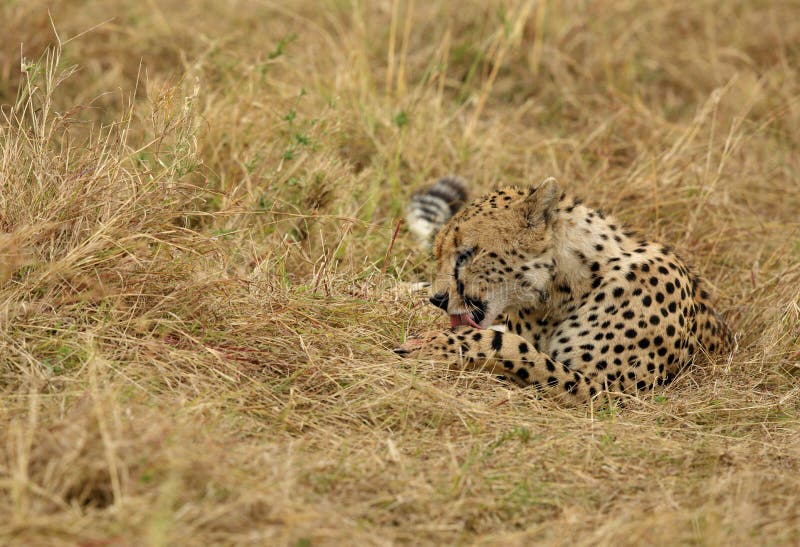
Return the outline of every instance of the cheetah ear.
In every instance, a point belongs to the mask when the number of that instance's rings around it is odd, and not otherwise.
[[[548,224],[553,221],[555,212],[561,192],[559,185],[553,177],[548,178],[537,187],[531,187],[525,200],[524,205],[524,212],[526,220],[529,226],[543,221]]]

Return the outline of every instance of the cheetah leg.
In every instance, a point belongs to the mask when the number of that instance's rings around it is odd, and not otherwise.
[[[463,368],[482,369],[511,378],[520,385],[531,385],[567,403],[578,404],[586,402],[604,389],[598,382],[534,349],[528,341],[513,333],[490,330],[481,330],[471,327],[459,327],[450,331],[430,333],[410,340],[395,350],[399,355],[424,359],[442,360]]]

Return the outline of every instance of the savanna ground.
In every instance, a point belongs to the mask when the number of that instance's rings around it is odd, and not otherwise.
[[[429,543],[544,544],[793,544],[800,542],[800,224],[800,4],[788,1],[380,1],[10,0],[0,8],[0,543],[93,545],[270,543],[279,545]],[[409,333],[446,325],[445,316],[402,290],[402,283],[426,279],[433,267],[398,223],[412,189],[451,171],[466,176],[475,192],[503,184],[534,184],[548,176],[649,236],[674,244],[716,287],[716,302],[737,331],[738,352],[690,369],[662,392],[617,406],[569,409],[480,373],[454,373],[432,363],[399,360],[390,350]]]

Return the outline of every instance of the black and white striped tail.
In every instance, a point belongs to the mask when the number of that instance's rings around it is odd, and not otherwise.
[[[406,219],[409,229],[422,245],[430,245],[435,235],[444,224],[464,205],[467,199],[467,191],[465,182],[457,176],[445,176],[432,185],[417,191],[412,195],[411,200],[406,209]]]

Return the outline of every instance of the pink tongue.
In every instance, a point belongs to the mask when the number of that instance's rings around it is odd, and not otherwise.
[[[465,312],[461,314],[455,315],[450,315],[451,328],[463,325],[468,325],[480,329],[481,327],[473,320],[469,314]]]

